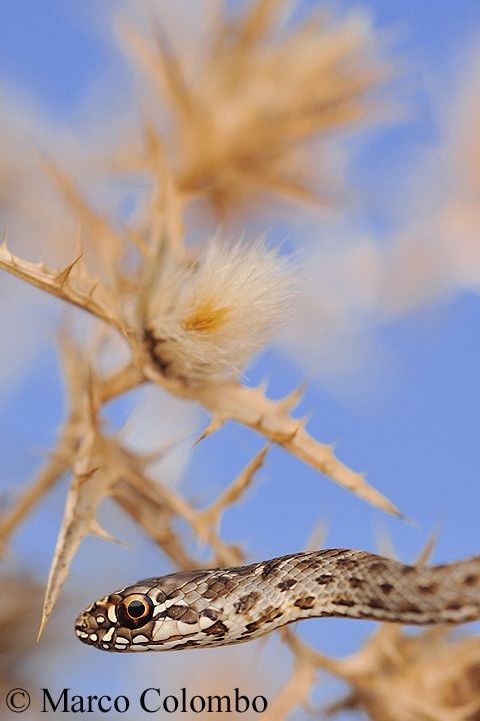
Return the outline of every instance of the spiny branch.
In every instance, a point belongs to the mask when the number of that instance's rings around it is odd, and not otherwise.
[[[165,486],[155,483],[139,472],[130,474],[129,481],[133,487],[148,497],[151,502],[162,505],[177,517],[185,521],[192,531],[195,537],[203,543],[208,543],[214,554],[213,563],[226,566],[238,565],[244,559],[244,554],[235,546],[226,544],[222,541],[213,527],[206,528],[205,523],[200,517],[202,511],[199,512],[180,495]],[[197,567],[203,565],[197,563]]]
[[[197,513],[196,523],[199,536],[208,540],[209,536],[214,528],[218,528],[223,514],[228,507],[238,502],[245,492],[251,485],[258,470],[263,466],[269,447],[267,446],[261,450],[241,473],[237,477],[231,485],[207,508]]]
[[[37,477],[26,490],[22,492],[12,509],[0,518],[0,550],[6,545],[15,531],[48,492],[70,468],[71,461],[76,449],[76,438],[69,430],[65,429],[56,449],[50,456],[45,466]]]
[[[114,313],[107,310],[107,306],[102,306],[89,294],[75,288],[69,281],[72,266],[55,273],[48,270],[43,266],[32,264],[14,256],[4,245],[0,249],[0,267],[50,293],[87,310],[117,328],[127,339],[131,346],[134,362],[109,379],[109,385],[104,384],[103,390],[104,398],[108,399],[119,392],[135,387],[146,377],[161,385],[174,394],[194,400],[202,404],[212,415],[212,422],[204,434],[204,438],[221,427],[228,420],[234,420],[258,432],[271,442],[281,446],[291,454],[378,508],[394,515],[401,516],[397,508],[379,492],[369,485],[362,474],[354,472],[337,459],[331,447],[321,444],[306,431],[304,421],[292,418],[289,413],[302,394],[299,390],[279,401],[273,401],[267,398],[262,388],[249,389],[234,381],[220,381],[216,383],[190,384],[166,378],[160,374],[140,346],[138,336],[128,331]]]
[[[32,263],[13,254],[4,242],[0,247],[0,268],[39,289],[49,294],[59,298],[84,310],[103,320],[123,332],[122,326],[112,310],[108,306],[107,302],[96,299],[98,284],[86,276],[86,272],[82,268],[82,278],[78,278],[73,285],[72,273],[79,263],[81,256],[77,257],[74,261],[62,269],[56,271],[48,269],[43,263]]]
[[[178,569],[191,570],[198,566],[198,562],[189,555],[178,535],[172,530],[172,521],[174,517],[169,508],[153,492],[148,495],[130,482],[125,480],[117,483],[112,490],[112,498],[116,501],[126,514],[130,516],[146,534],[150,538],[158,545]],[[152,480],[151,487],[156,485]]]
[[[306,431],[303,421],[292,418],[289,414],[292,400],[291,396],[279,401],[274,401],[267,398],[262,389],[250,389],[234,382],[206,385],[191,390],[191,397],[195,398],[212,413],[213,419],[211,424],[204,435],[206,436],[218,429],[228,420],[234,420],[256,431],[273,443],[279,445],[299,459],[374,506],[393,515],[401,516],[397,508],[379,492],[369,485],[362,474],[354,472],[337,459],[331,447],[318,442]]]

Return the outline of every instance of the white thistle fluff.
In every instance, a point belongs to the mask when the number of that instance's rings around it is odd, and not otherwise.
[[[240,374],[253,354],[266,344],[286,317],[287,303],[292,287],[291,276],[286,263],[278,254],[260,241],[250,244],[239,242],[232,244],[215,240],[209,242],[197,260],[189,265],[181,265],[173,256],[164,264],[149,306],[148,329],[151,336],[152,351],[165,374],[193,381],[212,380]]]

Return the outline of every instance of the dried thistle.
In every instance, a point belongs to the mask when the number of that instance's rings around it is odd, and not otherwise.
[[[353,688],[346,698],[330,707],[328,715],[333,716],[344,709],[353,709],[365,711],[372,721],[478,721],[480,717],[480,640],[478,636],[455,638],[452,631],[442,628],[430,629],[412,637],[401,629],[384,626],[353,656],[338,664],[337,674]]]
[[[206,198],[220,214],[258,199],[258,193],[278,194],[291,199],[312,200],[321,197],[316,188],[322,175],[322,163],[317,154],[312,160],[311,142],[366,121],[374,114],[373,92],[387,77],[386,67],[378,60],[376,44],[367,20],[356,13],[337,21],[326,12],[312,16],[291,30],[277,30],[284,3],[278,0],[253,0],[245,13],[233,17],[226,8],[219,11],[201,57],[190,63],[185,51],[177,56],[162,32],[158,31],[155,51],[141,36],[130,31],[128,38],[135,57],[141,61],[154,84],[166,95],[171,130],[162,145],[174,168],[177,186],[184,194]],[[148,142],[143,166],[155,172]],[[325,179],[323,185],[327,187],[332,184]]]
[[[127,233],[125,241],[115,236],[115,248],[106,260],[109,271],[104,281],[94,282],[84,266],[84,256],[59,271],[51,270],[43,264],[32,264],[15,255],[3,244],[0,248],[0,268],[46,292],[87,311],[109,325],[125,339],[131,352],[131,362],[101,382],[100,396],[103,403],[148,380],[161,386],[173,395],[196,401],[212,415],[211,423],[202,435],[202,439],[219,430],[227,420],[233,420],[247,426],[367,501],[389,513],[400,514],[394,505],[366,482],[364,476],[349,469],[337,459],[331,447],[320,444],[307,433],[306,421],[290,416],[302,397],[297,390],[277,402],[267,399],[263,385],[256,389],[246,388],[233,379],[209,378],[193,383],[187,378],[169,372],[157,350],[158,340],[148,327],[150,303],[159,287],[159,278],[164,278],[163,269],[175,259],[175,273],[185,274],[187,280],[196,275],[181,242],[180,197],[172,183],[167,166],[163,163],[164,187],[156,200],[160,204],[150,220],[151,227],[144,239],[132,232]],[[258,303],[266,298],[267,315],[272,319],[280,315],[281,300],[287,286],[284,262],[273,262],[275,255],[264,248],[261,255],[263,276],[255,270],[251,287]],[[80,215],[89,224],[97,222],[95,216],[70,182],[66,181],[65,191]],[[188,330],[183,329],[183,335],[205,333],[205,325],[211,330],[212,321],[202,316],[202,331],[192,329],[192,308],[185,305],[181,294],[173,300],[183,303],[180,319],[188,319]],[[233,298],[244,314],[242,328],[255,327],[256,336],[247,335],[251,343],[258,342],[258,330],[240,293]],[[209,265],[217,252],[212,244],[209,263],[204,265],[199,261],[201,289],[209,279],[215,288],[216,281]],[[140,265],[131,269],[123,263],[128,247],[129,238],[140,251]],[[251,261],[259,252],[236,246],[230,251],[220,245],[226,258],[245,257]],[[227,328],[225,307],[223,299],[213,327],[216,333],[222,330],[222,322]],[[235,348],[241,357],[244,352],[227,333],[229,348]],[[247,274],[243,268],[242,273],[232,272],[232,277],[245,282]],[[102,234],[111,238],[114,234],[102,220]],[[221,277],[227,294],[225,280],[230,264],[226,262]],[[118,252],[118,242],[125,242],[124,252]],[[242,357],[247,359],[252,351],[251,347]],[[261,294],[262,281],[267,294]],[[230,314],[239,321],[239,313]],[[59,176],[59,181],[62,186],[65,180]],[[218,361],[222,354],[213,356]],[[227,296],[232,299],[230,287]]]

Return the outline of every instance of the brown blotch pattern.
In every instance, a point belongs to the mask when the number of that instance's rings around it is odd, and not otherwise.
[[[479,580],[479,577],[475,574],[470,574],[466,576],[464,580],[464,584],[468,586],[473,586],[477,584]]]
[[[402,604],[399,608],[400,613],[419,613],[421,610],[415,604],[406,602],[406,603]]]
[[[462,608],[462,604],[456,602],[452,602],[445,608],[450,611],[456,611],[461,609]]]
[[[201,615],[208,618],[213,621],[217,620],[219,616],[219,612],[215,609],[207,608],[208,609],[204,609],[201,613]]]
[[[153,588],[148,591],[148,594],[152,599],[154,601],[160,606],[164,604],[166,600],[166,595],[162,590]]]
[[[344,570],[352,570],[356,569],[357,565],[356,561],[350,558],[341,558],[336,561],[337,568],[338,567]]]
[[[362,579],[356,577],[352,577],[348,579],[350,584],[352,588],[360,588],[364,585],[365,581]]]
[[[266,578],[267,577],[275,571],[279,564],[279,559],[274,559],[265,563],[261,573],[262,578]]]
[[[277,586],[281,591],[285,591],[290,589],[297,585],[297,580],[292,578],[283,581],[278,584]]]
[[[386,582],[381,584],[380,583],[380,587],[383,592],[387,595],[389,595],[392,591],[394,588],[395,587],[391,584]]]
[[[204,634],[217,636],[224,635],[228,633],[228,629],[222,621],[218,619],[213,625],[204,630]]]
[[[345,551],[341,549],[326,549],[328,550],[320,551],[317,555],[323,558],[333,558],[338,556],[339,555],[344,553]]]
[[[373,572],[380,573],[385,572],[387,569],[387,565],[382,561],[375,561],[369,565],[369,572]]]
[[[347,607],[353,607],[356,603],[352,600],[347,599],[343,598],[338,598],[331,601],[336,605]]]
[[[260,597],[260,594],[257,592],[252,592],[241,597],[238,601],[234,603],[234,607],[237,614],[242,613],[246,613],[250,611]]]
[[[368,606],[369,606],[374,609],[385,610],[386,610],[386,607],[384,603],[381,599],[377,598],[370,598],[368,601]]]
[[[189,609],[185,606],[179,605],[171,605],[165,612],[165,616],[174,620],[178,620],[183,619],[183,617]]]
[[[231,591],[235,589],[238,583],[232,577],[224,576],[219,576],[207,580],[207,587],[203,595],[206,598],[211,599],[219,597],[225,597],[229,595]]]
[[[311,559],[307,557],[299,560],[296,562],[295,566],[297,570],[306,570],[311,568],[312,567],[312,563]]]
[[[316,582],[321,585],[326,585],[334,581],[334,576],[330,574],[322,574],[316,578]]]
[[[194,624],[198,622],[198,614],[195,610],[191,608],[187,608],[185,612],[182,616],[181,618],[182,622],[183,622],[187,624]]]
[[[313,596],[307,596],[305,597],[301,597],[296,600],[294,604],[297,607],[303,610],[307,610],[313,608],[313,607],[315,603],[315,597]]]
[[[276,619],[283,615],[283,612],[279,609],[272,606],[268,606],[264,611],[260,617],[256,620],[250,623],[246,624],[246,630],[243,635],[255,632],[257,630],[265,624],[273,622]]]

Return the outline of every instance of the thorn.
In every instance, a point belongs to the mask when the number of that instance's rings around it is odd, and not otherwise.
[[[36,638],[36,643],[38,643],[39,642],[45,628],[47,619],[43,617],[42,616]]]
[[[328,525],[325,520],[320,520],[322,521],[317,522],[312,531],[305,547],[304,551],[312,551],[320,549],[324,547],[325,540],[327,535]]]
[[[268,453],[272,446],[272,445],[269,441],[261,450],[253,460],[251,465],[255,466],[255,469],[259,469],[263,464]]]
[[[396,553],[392,538],[387,528],[383,523],[375,529],[376,545],[378,549],[380,554],[388,558],[393,559],[398,559],[397,553]]]
[[[333,462],[337,460],[335,450],[336,452],[336,444],[324,444],[323,448],[326,454],[329,454],[330,458]],[[362,482],[365,482],[366,478],[366,474],[364,473],[357,473],[358,476],[361,477]]]
[[[96,536],[101,539],[106,541],[113,542],[122,546],[126,545],[122,541],[104,529],[96,520],[95,520],[90,523],[89,529],[89,533]]]
[[[394,511],[393,512],[396,517],[410,526],[418,530],[421,528],[421,524],[417,521],[404,514],[398,510],[394,507]]]
[[[305,429],[310,422],[313,416],[313,412],[311,412],[306,414],[300,418],[296,419],[298,424],[298,430],[303,429]],[[329,446],[330,450],[331,448],[332,453],[334,452],[334,448],[333,446]]]
[[[417,565],[425,565],[430,560],[436,545],[437,545],[440,533],[440,528],[438,527],[431,532],[424,547],[421,551],[416,562]]]
[[[67,282],[71,272],[75,266],[80,260],[83,256],[83,250],[78,256],[72,263],[68,265],[56,275],[55,280],[59,282],[61,288],[63,287]]]
[[[193,443],[192,448],[196,447],[198,444],[216,432],[221,428],[222,428],[224,424],[224,420],[218,416],[212,418],[210,423],[204,431],[197,440]]]
[[[268,386],[269,381],[266,377],[260,381],[260,382],[257,387],[253,389],[256,393],[263,397],[266,397]]]
[[[298,405],[302,399],[305,393],[306,389],[306,383],[302,383],[295,389],[277,402],[278,408],[285,412],[289,412],[295,409]]]
[[[93,294],[98,286],[99,284],[99,279],[95,280],[88,292],[87,294],[87,298],[91,299],[93,298]]]
[[[2,242],[0,246],[2,250],[4,249],[7,253],[8,251],[8,246],[7,248],[8,240],[8,233],[7,228],[4,228],[2,235]]]

